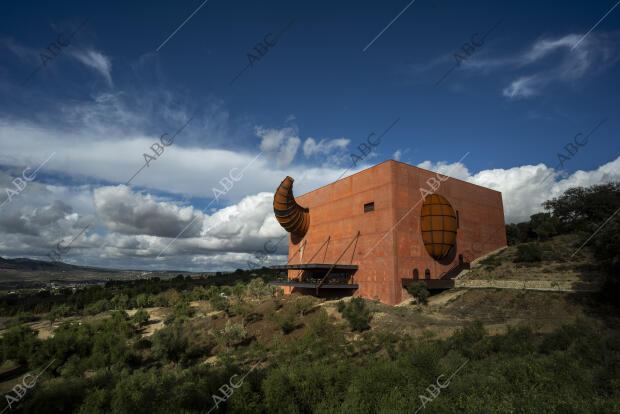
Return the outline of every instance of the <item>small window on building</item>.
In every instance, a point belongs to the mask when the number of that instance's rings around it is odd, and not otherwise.
[[[370,202],[372,203],[368,203],[364,204],[364,213],[374,211],[374,202]]]
[[[462,264],[463,262],[463,255],[461,254],[460,253],[458,257],[459,259],[459,263]]]
[[[417,268],[416,267],[413,271],[413,278],[414,280],[418,280],[419,277],[419,273]]]
[[[430,279],[430,271],[431,270],[427,269],[425,271],[425,277],[426,279]]]
[[[460,227],[460,221],[459,212],[457,209],[456,213],[457,229]]]

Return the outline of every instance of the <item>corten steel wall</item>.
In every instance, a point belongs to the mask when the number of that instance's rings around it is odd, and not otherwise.
[[[397,303],[411,296],[401,286],[401,278],[413,278],[413,270],[417,268],[420,280],[424,278],[426,269],[430,270],[430,279],[438,279],[446,272],[459,263],[459,255],[463,256],[463,261],[468,262],[506,245],[505,226],[501,193],[456,179],[438,175],[432,172],[399,162],[390,162],[392,166],[395,200],[393,204],[397,221],[403,219],[394,229],[396,249],[395,259],[396,263],[396,274],[394,280],[394,287],[397,291]],[[424,246],[420,230],[420,219],[423,202],[421,188],[444,197],[458,214],[458,223],[456,246],[447,256],[438,261],[429,256]],[[426,182],[430,179],[436,190]]]
[[[431,273],[431,278],[436,279],[458,262],[458,255],[463,253],[465,261],[470,261],[488,252],[505,245],[505,232],[497,230],[504,227],[501,193],[451,178],[444,182],[435,192],[426,183],[427,178],[436,177],[435,173],[395,161],[390,160],[296,198],[299,204],[310,209],[310,227],[305,237],[306,243],[302,253],[295,254],[303,241],[293,244],[289,238],[289,252],[290,264],[307,263],[331,234],[330,240],[326,250],[324,246],[311,262],[316,263],[333,263],[360,230],[360,237],[351,246],[338,263],[359,265],[358,269],[353,276],[353,282],[360,286],[355,295],[377,299],[388,304],[396,304],[408,296],[401,284],[401,278],[411,278],[413,269],[418,268],[421,280],[427,267]],[[420,230],[420,217],[422,204],[420,188],[426,188],[430,191],[444,196],[459,213],[460,226],[458,230],[456,253],[452,255],[452,260],[442,260],[440,264],[429,256],[423,245]],[[464,250],[471,250],[471,242],[489,237],[494,232],[494,236],[489,239],[477,255]],[[374,202],[374,211],[364,213],[364,204]],[[288,277],[293,278],[300,275],[299,270],[289,270]],[[286,294],[296,290],[285,287]]]

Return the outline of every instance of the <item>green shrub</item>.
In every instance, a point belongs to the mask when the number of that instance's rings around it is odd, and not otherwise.
[[[203,286],[196,286],[192,291],[190,296],[192,300],[199,300],[208,299],[207,290],[202,287]]]
[[[142,294],[137,295],[136,300],[136,305],[141,308],[148,307],[150,307],[154,305],[155,301],[153,296],[149,294],[142,293]]]
[[[606,273],[607,277],[602,291],[603,297],[607,299],[616,306],[620,306],[620,214],[616,214],[604,227],[602,227],[595,237],[590,242],[596,261]],[[597,230],[593,230],[591,234]]]
[[[164,321],[166,325],[179,321],[179,322],[183,322],[195,315],[195,311],[186,300],[180,300],[175,305],[173,313],[168,316],[165,321]]]
[[[244,323],[246,323],[249,317],[253,312],[253,308],[248,304],[244,302],[238,301],[232,305],[232,312],[236,315],[237,315],[241,316]]]
[[[515,245],[523,242],[527,240],[527,232],[522,231],[522,229],[516,224],[512,223],[505,226],[506,230],[507,245]]]
[[[280,316],[276,316],[276,319],[278,327],[282,332],[282,333],[287,334],[293,330],[295,326],[294,319],[294,315],[290,313],[285,314]]]
[[[243,325],[239,323],[234,323],[228,318],[224,329],[220,331],[216,331],[215,334],[216,339],[219,344],[228,348],[232,345],[236,344],[240,342],[245,339],[247,334],[245,329]]]
[[[188,341],[182,333],[180,324],[173,324],[173,325],[162,328],[153,335],[153,350],[155,358],[161,358],[165,361],[169,361],[178,362],[182,357],[188,345]]]
[[[294,306],[297,312],[298,313],[302,316],[304,316],[307,312],[311,310],[314,304],[314,299],[310,296],[305,296],[304,294],[304,296],[297,298],[294,303]]]
[[[187,301],[179,301],[175,306],[174,311],[175,315],[180,318],[180,317],[184,317],[188,318],[192,317],[195,313],[195,311]]]
[[[132,321],[136,323],[140,326],[142,326],[147,323],[149,319],[149,315],[147,311],[142,308],[141,308],[132,316]]]
[[[87,315],[96,315],[96,314],[104,312],[112,308],[112,306],[109,301],[105,299],[102,299],[94,303],[92,303],[88,305],[84,308],[84,313]]]
[[[530,243],[525,243],[517,245],[517,256],[514,262],[537,262],[542,260],[542,250],[538,242],[532,242]]]
[[[237,282],[232,288],[232,294],[238,298],[240,298],[244,296],[246,288],[245,289],[245,285],[240,282]]]
[[[427,300],[430,294],[426,286],[425,282],[421,281],[416,282],[412,283],[407,286],[407,292],[413,296],[418,304],[427,304]]]
[[[347,319],[352,330],[357,331],[362,331],[370,328],[369,322],[372,318],[371,311],[367,306],[363,298],[359,297],[354,297],[345,307],[342,314],[345,319]]]
[[[344,301],[343,300],[339,300],[337,304],[337,310],[340,314],[341,313],[344,311],[346,305]]]
[[[260,277],[255,279],[251,280],[247,286],[247,291],[249,295],[254,296],[257,300],[264,296],[272,295],[272,289],[267,285],[265,283]]]
[[[487,338],[487,333],[481,320],[475,320],[468,323],[461,328],[457,329],[450,339],[451,348],[458,351],[469,358],[483,359],[490,350],[491,345],[483,341]]]
[[[56,320],[60,319],[62,317],[69,316],[71,312],[70,308],[65,304],[61,304],[63,305],[58,305],[53,307],[50,312],[46,315],[46,319],[50,320],[51,324],[52,323]]]
[[[316,316],[310,320],[309,325],[309,331],[313,336],[318,337],[322,337],[328,334],[331,327],[328,321],[328,315],[325,309],[321,309]]]
[[[487,265],[493,268],[499,266],[502,262],[501,258],[500,257],[500,253],[494,253],[483,259],[478,262],[483,265]]]
[[[207,289],[206,294],[209,299],[213,299],[216,297],[220,297],[220,291],[218,287],[214,285],[212,285]]]
[[[8,328],[24,324],[24,323],[36,321],[38,318],[34,316],[31,312],[18,312],[15,316],[15,317],[5,323],[4,328]]]
[[[553,236],[557,234],[558,220],[549,213],[538,213],[531,216],[530,219],[531,227],[534,233],[536,233],[538,240],[546,240]]]
[[[127,307],[129,300],[128,296],[123,294],[116,294],[118,295],[114,295],[110,301],[114,309],[121,310],[127,309]]]
[[[39,342],[37,338],[37,331],[32,330],[29,326],[24,325],[20,325],[8,329],[0,340],[0,353],[2,357],[2,360],[14,360],[21,364],[25,364],[33,355],[39,345]]]
[[[152,341],[148,338],[145,337],[140,339],[134,344],[135,348],[139,350],[146,349],[150,349],[152,346]]]
[[[225,310],[227,313],[230,305],[228,299],[224,297],[218,295],[210,299],[210,302],[212,306],[215,310]]]

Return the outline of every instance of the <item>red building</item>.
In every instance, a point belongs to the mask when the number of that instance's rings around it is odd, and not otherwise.
[[[424,280],[430,289],[453,287],[453,278],[474,259],[506,245],[503,209],[501,193],[400,162],[390,160],[297,197],[293,197],[293,179],[287,176],[274,195],[274,211],[277,219],[290,234],[289,241],[289,260],[286,265],[274,267],[288,270],[288,282],[277,283],[288,293],[296,291],[330,297],[354,294],[394,305],[409,297],[404,287],[413,280]]]

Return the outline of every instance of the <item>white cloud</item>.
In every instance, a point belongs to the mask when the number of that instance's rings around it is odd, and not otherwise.
[[[293,127],[285,127],[281,129],[269,129],[258,125],[255,129],[255,134],[261,138],[260,150],[269,157],[276,159],[276,165],[279,167],[285,167],[289,165],[295,156],[301,142],[298,136],[297,129]]]
[[[616,63],[620,57],[618,50],[619,36],[618,32],[592,32],[572,50],[572,48],[584,35],[574,33],[558,36],[545,36],[535,40],[523,51],[500,57],[489,57],[490,51],[487,46],[468,59],[462,62],[460,66],[464,70],[488,72],[499,69],[505,69],[519,72],[512,81],[502,89],[502,95],[510,99],[518,99],[529,98],[541,94],[548,87],[554,84],[562,84],[573,88],[576,80],[582,80],[603,72]],[[414,65],[410,67],[413,73],[432,70],[439,66],[446,66],[446,61],[450,60],[454,65],[454,60],[449,58],[453,55],[444,55],[424,65]]]
[[[0,189],[7,187],[28,166],[35,168],[52,153],[56,154],[22,193],[0,210],[0,253],[10,257],[44,257],[58,241],[69,242],[89,223],[90,228],[72,243],[71,250],[62,260],[72,263],[125,268],[208,270],[244,267],[244,261],[267,242],[286,235],[273,216],[273,192],[284,177],[289,175],[295,178],[295,196],[333,182],[352,162],[346,155],[344,168],[338,168],[335,162],[321,168],[292,162],[301,143],[296,126],[268,129],[251,125],[244,132],[250,137],[254,131],[261,139],[260,148],[265,153],[257,158],[258,148],[221,149],[208,133],[209,140],[204,139],[205,119],[196,119],[147,167],[127,186],[123,185],[144,163],[144,153],[152,153],[151,146],[158,141],[161,132],[153,133],[152,114],[161,115],[168,123],[183,125],[189,118],[181,106],[145,113],[133,110],[120,93],[105,93],[76,105],[58,104],[59,112],[25,120],[7,116],[0,118],[0,166]],[[570,186],[597,184],[618,178],[620,160],[616,160],[593,171],[579,171],[563,179],[557,175],[542,184],[544,177],[553,170],[543,165],[487,170],[472,175],[464,164],[424,161],[419,166],[502,191],[507,221],[522,220],[540,209],[540,202],[558,195]],[[337,159],[333,153],[345,148],[348,140],[341,138],[336,140],[306,141],[311,154],[327,154],[326,160]],[[217,132],[229,117],[214,103],[213,114]],[[369,167],[370,154],[346,174],[350,175]],[[193,219],[193,223],[159,259],[155,259]],[[214,188],[227,189],[218,202],[211,202]],[[222,142],[235,135],[222,128],[217,138]],[[274,257],[287,255],[285,238]],[[406,148],[393,154],[406,155]],[[4,200],[4,191],[0,190],[0,202]]]
[[[559,196],[570,187],[587,186],[615,181],[620,181],[620,156],[614,160],[592,171],[577,171],[565,178],[555,181],[561,174],[542,164],[521,166],[508,169],[501,169],[483,170],[474,175],[470,174],[466,167],[460,163],[447,164],[443,162],[435,163],[426,161],[418,165],[420,167],[502,192],[505,219],[507,223],[525,221],[534,213],[543,211],[541,204],[545,201]],[[546,179],[549,174],[554,178]]]
[[[457,162],[449,164],[445,161],[441,161],[434,163],[428,160],[416,165],[420,168],[436,172],[440,174],[459,179],[466,180],[470,177],[470,173],[466,166],[462,162]]]
[[[502,93],[505,97],[512,98],[525,98],[540,94],[539,88],[543,82],[536,76],[529,76],[527,77],[522,77],[510,83],[510,85],[503,89]]]
[[[563,83],[570,86],[575,81],[596,73],[615,63],[620,55],[614,50],[618,43],[616,37],[593,33],[572,49],[582,36],[578,34],[570,34],[560,37],[552,38],[548,37],[539,39],[532,44],[529,49],[515,58],[514,64],[519,68],[530,67],[536,65],[536,67],[529,69],[529,74],[520,76],[501,91],[504,96],[513,99],[531,97],[540,94],[546,86],[556,83]],[[540,67],[544,59],[548,61],[552,55],[557,55],[545,69]]]
[[[328,155],[335,151],[345,149],[350,142],[350,140],[344,138],[332,139],[333,140],[322,139],[317,143],[313,138],[309,137],[304,143],[303,148],[304,155],[308,158],[309,157],[318,154]]]
[[[112,80],[111,75],[112,65],[110,59],[102,53],[92,49],[81,50],[71,49],[69,54],[83,64],[93,69],[104,77],[109,86],[112,86]]]
[[[62,260],[83,264],[129,268],[159,269],[218,270],[245,267],[256,251],[263,251],[265,243],[282,241],[268,263],[284,262],[287,249],[286,235],[273,216],[273,190],[243,196],[236,203],[220,208],[211,214],[164,197],[158,197],[146,191],[135,190],[123,185],[98,187],[94,190],[44,185],[35,181],[30,183],[28,189],[5,208],[0,216],[0,251],[9,256],[45,256],[61,239],[65,245],[88,223],[94,223],[90,229],[72,243],[71,252]],[[487,170],[472,174],[463,163],[453,163],[424,161],[417,166],[502,192],[506,222],[524,221],[532,214],[542,210],[541,202],[558,196],[571,187],[592,185],[620,179],[620,156],[616,159],[592,171],[578,171],[564,178],[543,164]],[[294,174],[296,195],[334,181],[340,171],[318,168],[309,170],[304,174]],[[89,205],[99,221],[95,222],[93,214],[80,214],[75,206]],[[170,244],[179,232],[194,220],[183,235]],[[0,183],[10,183],[10,176],[1,173]],[[280,181],[285,174],[281,171],[276,174]],[[158,260],[154,259],[167,247],[166,251]],[[548,174],[554,175],[544,182]]]
[[[399,148],[398,150],[394,152],[393,157],[394,160],[399,161],[400,161],[402,154],[402,152]]]
[[[196,228],[189,226],[192,221],[199,219],[204,215],[199,211],[195,211],[193,207],[179,207],[171,203],[156,202],[150,194],[134,193],[125,184],[114,187],[101,187],[94,190],[94,202],[97,216],[110,231],[128,235],[137,234],[151,235],[163,237],[176,237],[182,230],[186,229],[182,237],[189,237],[196,234]]]

